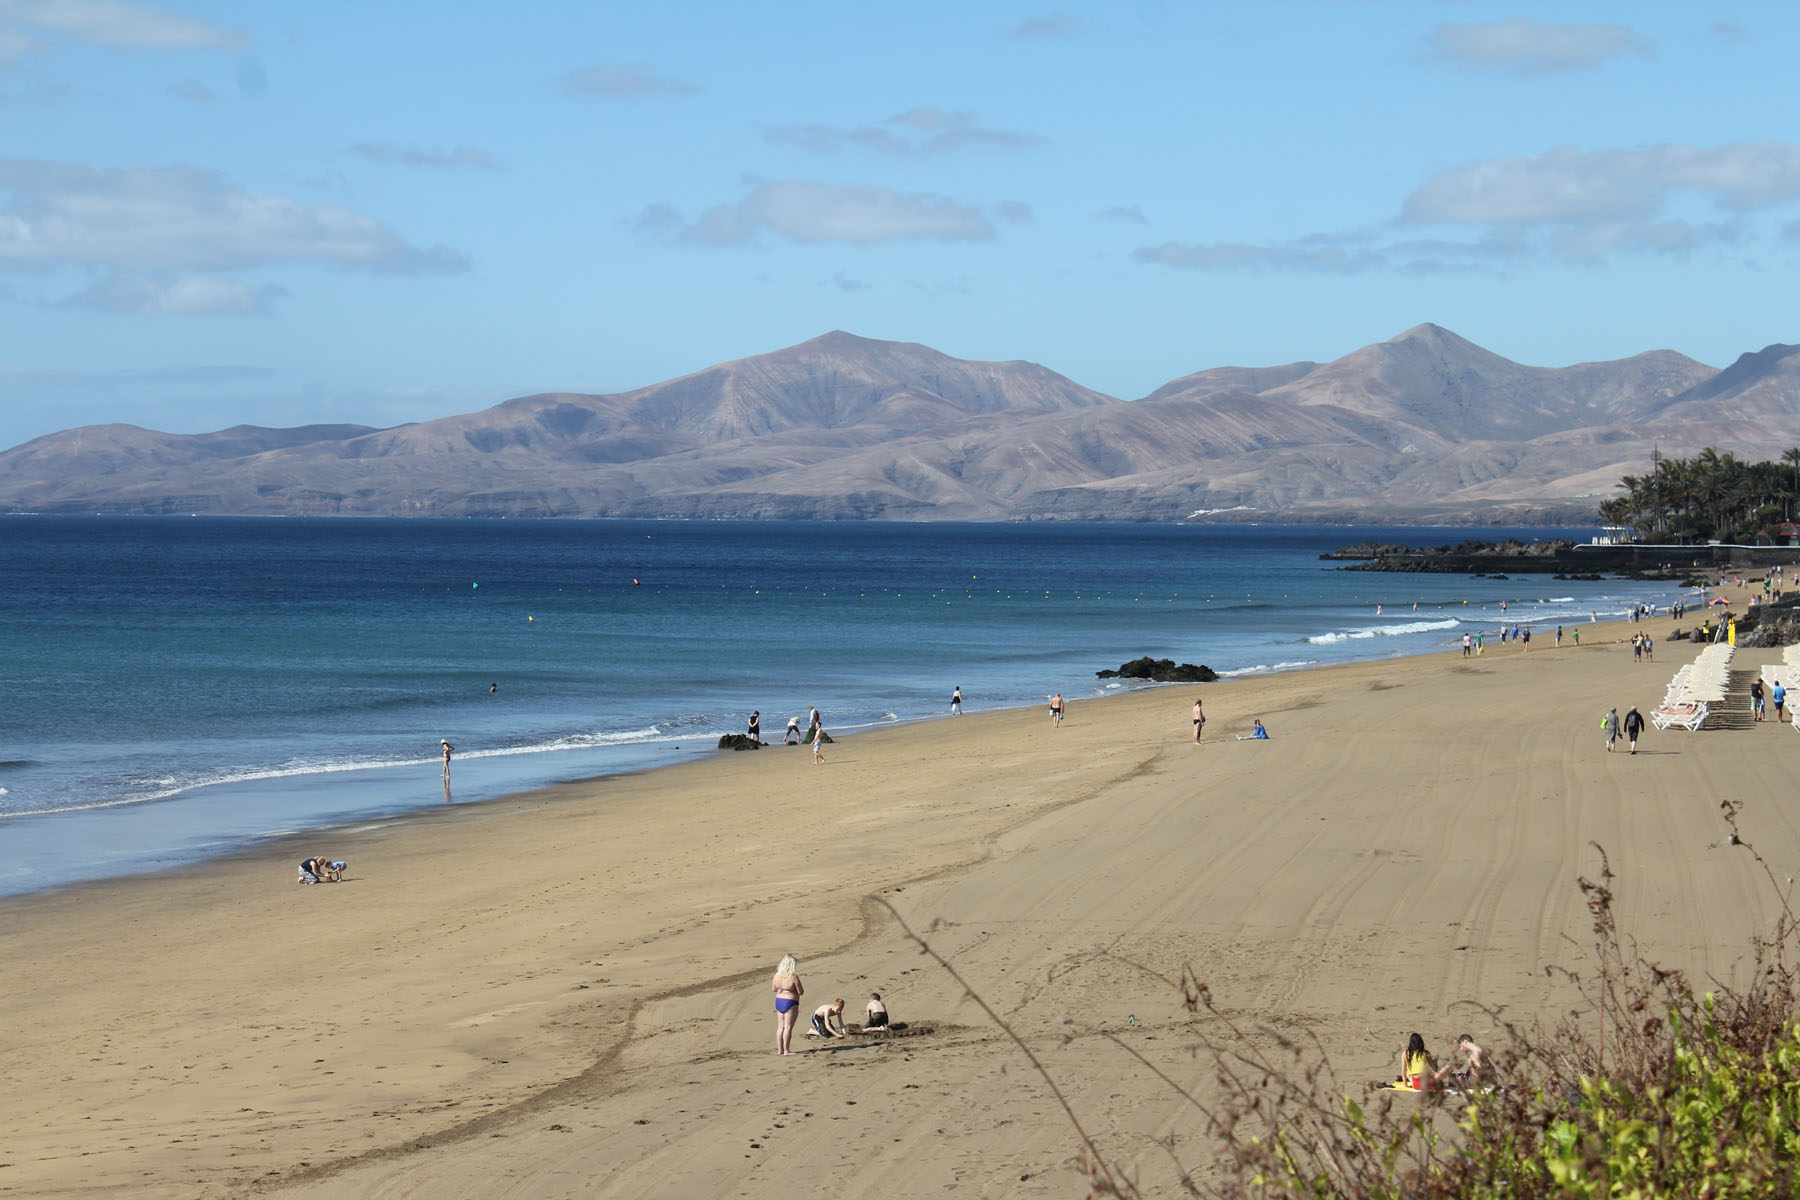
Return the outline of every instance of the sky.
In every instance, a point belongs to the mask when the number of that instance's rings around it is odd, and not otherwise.
[[[1332,359],[1431,321],[1515,361],[1550,367],[1671,348],[1718,367],[1773,342],[1800,341],[1792,281],[1800,254],[1800,114],[1792,84],[1800,5],[1338,0],[1076,3],[441,0],[0,0],[0,448],[73,426],[121,421],[173,433],[342,421],[381,427],[470,411],[538,391],[625,391],[841,329],[981,360],[1030,360],[1128,401],[1200,368]]]

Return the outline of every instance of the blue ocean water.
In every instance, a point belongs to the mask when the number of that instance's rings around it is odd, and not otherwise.
[[[1667,585],[1336,572],[1318,554],[1366,538],[1428,545],[1477,538],[1569,536],[1570,530],[1239,526],[1005,525],[288,519],[0,517],[0,895],[164,866],[318,826],[664,763],[706,752],[759,708],[765,740],[778,741],[786,720],[817,704],[833,733],[944,714],[952,687],[962,687],[968,711],[1033,704],[1059,689],[1073,702],[1107,690],[1094,673],[1146,653],[1237,674],[1440,649],[1502,617],[1547,628],[1676,598]],[[439,738],[458,746],[451,788],[439,779]]]

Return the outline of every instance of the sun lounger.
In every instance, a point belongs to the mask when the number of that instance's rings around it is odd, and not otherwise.
[[[1652,710],[1650,717],[1652,725],[1659,730],[1681,728],[1691,731],[1698,731],[1703,725],[1708,714],[1708,705],[1703,702],[1666,706],[1661,706]]]

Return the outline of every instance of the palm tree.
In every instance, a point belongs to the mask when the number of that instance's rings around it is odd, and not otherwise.
[[[1794,469],[1794,486],[1787,499],[1786,511],[1789,519],[1792,520],[1793,510],[1792,502],[1794,494],[1800,493],[1800,447],[1792,447],[1782,453],[1781,460],[1792,465]]]

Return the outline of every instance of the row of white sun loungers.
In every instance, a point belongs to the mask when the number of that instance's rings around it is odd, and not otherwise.
[[[1693,663],[1678,670],[1670,684],[1663,704],[1652,710],[1650,717],[1653,726],[1660,730],[1679,728],[1696,731],[1702,727],[1708,715],[1710,704],[1725,701],[1729,685],[1729,666],[1735,648],[1725,643],[1705,646]]]

